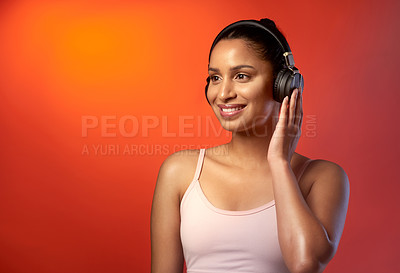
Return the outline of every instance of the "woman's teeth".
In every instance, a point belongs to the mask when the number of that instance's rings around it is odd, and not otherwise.
[[[225,112],[230,112],[237,111],[243,108],[244,107],[238,107],[234,108],[223,108],[222,111]]]

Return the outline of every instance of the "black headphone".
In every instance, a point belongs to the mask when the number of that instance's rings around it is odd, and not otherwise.
[[[286,95],[290,98],[292,93],[294,89],[299,88],[303,90],[304,84],[304,80],[298,69],[294,65],[294,59],[292,53],[288,44],[284,40],[280,40],[274,33],[265,26],[256,20],[242,20],[231,24],[226,27],[218,34],[213,43],[210,52],[211,57],[211,52],[216,44],[219,40],[220,36],[234,28],[240,26],[252,26],[260,28],[264,30],[276,40],[279,44],[283,50],[283,56],[285,63],[285,67],[279,71],[274,82],[273,89],[273,97],[276,101],[281,103]],[[210,81],[209,77],[206,78],[207,84],[205,88],[205,92],[208,103],[210,104],[207,97],[207,93]]]

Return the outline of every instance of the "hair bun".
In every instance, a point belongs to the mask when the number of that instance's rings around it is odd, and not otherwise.
[[[274,21],[270,19],[266,18],[264,18],[260,20],[260,23],[269,29],[276,29],[277,27]]]

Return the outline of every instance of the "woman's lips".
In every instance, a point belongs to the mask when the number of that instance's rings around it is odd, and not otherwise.
[[[222,117],[231,117],[236,115],[242,111],[247,106],[245,105],[239,104],[235,104],[223,105],[221,104],[217,106],[220,108],[220,113]]]

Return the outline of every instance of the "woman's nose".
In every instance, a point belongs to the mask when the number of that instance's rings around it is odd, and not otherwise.
[[[235,98],[236,97],[236,93],[234,90],[234,86],[232,82],[228,80],[223,80],[221,85],[220,86],[219,94],[218,94],[220,99],[223,101],[225,101],[231,98]]]

